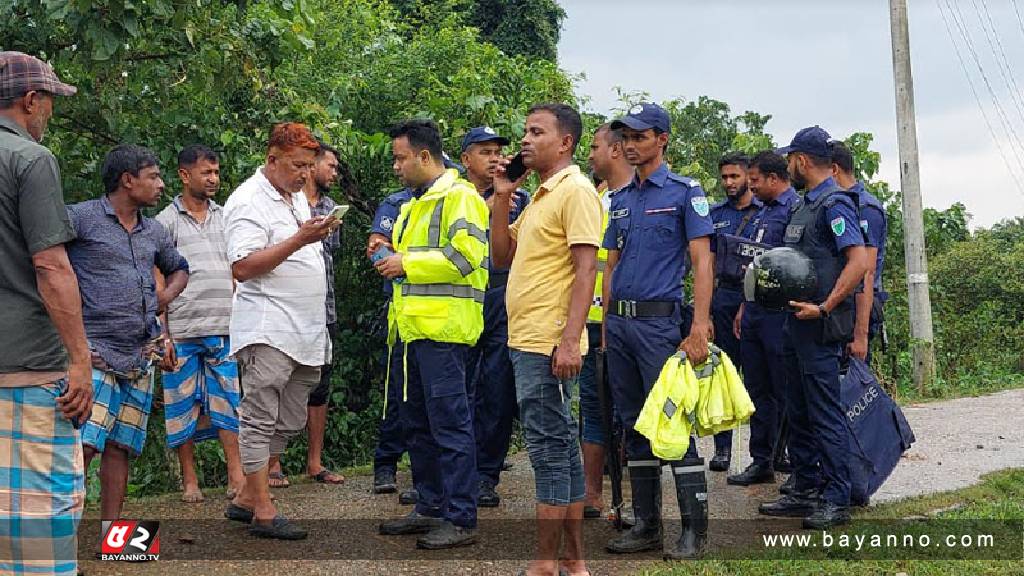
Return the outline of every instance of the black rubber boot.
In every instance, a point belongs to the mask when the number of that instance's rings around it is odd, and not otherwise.
[[[678,560],[698,558],[704,553],[708,530],[708,493],[703,458],[674,464],[673,471],[675,481],[677,502],[679,506],[681,519],[681,532],[678,540],[673,548],[665,550],[665,558],[669,560]]]
[[[661,503],[661,462],[645,461],[639,467],[630,462],[629,467],[632,500],[635,525],[620,536],[609,541],[606,546],[606,550],[612,553],[627,554],[659,549],[662,547]]]

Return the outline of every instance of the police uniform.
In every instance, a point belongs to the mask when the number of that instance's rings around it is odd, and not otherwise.
[[[510,443],[514,420],[517,410],[514,378],[508,347],[508,330],[505,300],[508,270],[489,264],[489,279],[484,302],[484,329],[476,345],[470,350],[467,371],[469,378],[469,394],[474,410],[474,425],[477,453],[477,468],[481,484],[487,484],[491,491],[499,482],[499,477]],[[522,190],[516,190],[509,214],[509,224],[513,223],[530,202],[529,194]],[[489,189],[482,194],[485,200],[491,197],[494,189]]]
[[[679,330],[689,241],[714,234],[709,203],[698,181],[672,173],[664,163],[643,181],[635,180],[613,197],[602,247],[619,252],[611,281],[611,292],[605,324],[608,369],[613,399],[623,425],[636,524],[628,533],[607,543],[611,552],[637,552],[661,547],[661,462],[654,456],[649,442],[634,429],[638,415],[666,360],[677,351],[682,339]],[[706,532],[706,484],[703,461],[698,457],[694,440],[682,461],[672,463],[683,527],[679,545],[666,553],[682,558],[698,554]],[[668,113],[654,104],[641,104],[630,110],[630,114],[612,124],[615,129],[619,123],[638,131],[654,127],[669,132]]]
[[[852,293],[825,318],[798,321],[792,312],[786,312],[783,354],[786,371],[787,393],[787,411],[791,429],[788,448],[795,475],[794,496],[798,502],[789,510],[799,510],[802,497],[808,515],[821,507],[813,503],[814,495],[837,507],[846,508],[850,501],[850,469],[847,461],[849,441],[848,427],[840,403],[840,360],[846,344],[852,337],[855,306]],[[811,259],[818,276],[818,291],[813,303],[819,304],[827,300],[846,264],[844,249],[864,245],[856,203],[829,177],[805,195],[792,214],[783,239],[784,245],[796,249]]]
[[[402,401],[401,386],[396,385],[392,375],[400,375],[402,368],[401,346],[394,346],[385,357],[387,379],[391,380],[386,387],[385,413],[378,427],[378,437],[374,457],[374,466],[375,476],[383,472],[389,472],[392,478],[397,470],[397,464],[406,449],[406,444],[398,407]],[[370,232],[382,235],[391,241],[393,228],[398,218],[402,206],[413,198],[412,189],[406,188],[388,196],[378,207],[374,216]],[[390,300],[392,291],[392,281],[384,280],[384,290]]]
[[[884,305],[888,298],[888,293],[884,292],[882,285],[882,276],[885,260],[887,232],[887,219],[884,207],[878,198],[869,192],[859,180],[849,191],[857,197],[859,209],[860,225],[864,235],[866,245],[877,249],[875,274],[873,288],[873,302],[868,333],[869,341],[879,335],[884,321]],[[870,364],[870,356],[871,352],[869,347],[867,360]]]
[[[393,282],[393,295],[389,310],[389,345],[401,340],[403,357],[401,415],[419,499],[411,516],[381,525],[382,534],[400,534],[421,527],[423,518],[445,520],[417,542],[420,547],[447,547],[471,537],[465,532],[476,528],[477,518],[476,502],[478,483],[472,409],[468,399],[466,365],[469,349],[476,344],[483,329],[483,306],[488,273],[485,266],[488,253],[488,209],[473,186],[459,177],[456,170],[447,169],[432,183],[414,192],[413,199],[403,205],[394,228],[395,251],[401,254],[405,274],[401,282]]]
[[[733,323],[743,299],[742,290],[742,277],[728,275],[724,273],[728,268],[722,266],[724,259],[729,258],[729,253],[720,247],[728,236],[747,238],[752,237],[753,221],[761,207],[761,202],[752,197],[750,204],[742,208],[737,208],[730,200],[725,200],[712,206],[710,212],[715,234],[712,240],[712,250],[716,252],[716,284],[711,303],[711,313],[714,326],[715,342],[733,361],[736,365],[740,367],[740,341],[734,336]],[[731,449],[732,431],[728,430],[714,435],[716,457],[724,457],[724,469],[728,468],[728,460]]]
[[[728,483],[742,485],[763,482],[774,482],[773,464],[772,460],[780,422],[785,410],[785,368],[782,361],[783,329],[786,313],[767,309],[755,302],[746,302],[741,320],[741,362],[745,386],[756,409],[750,420],[750,436],[749,449],[752,460],[751,467],[739,475],[729,477]],[[763,247],[771,248],[782,246],[791,210],[800,202],[800,198],[793,188],[789,188],[776,198],[764,204],[752,224],[750,239]]]

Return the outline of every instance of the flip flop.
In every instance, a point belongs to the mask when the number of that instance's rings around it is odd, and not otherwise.
[[[588,519],[596,519],[602,517],[602,513],[601,508],[593,506],[584,506],[583,518]]]
[[[227,500],[231,501],[235,499],[239,492],[232,488],[228,488],[225,493],[225,496]],[[270,497],[270,501],[276,501],[277,497],[271,492]]]
[[[317,474],[310,477],[317,482],[322,484],[337,485],[344,484],[346,478],[342,475],[334,473],[325,467]]]
[[[279,471],[269,473],[268,478],[268,485],[272,488],[286,488],[290,487],[290,483],[287,477]],[[278,481],[278,484],[273,484],[272,481]]]

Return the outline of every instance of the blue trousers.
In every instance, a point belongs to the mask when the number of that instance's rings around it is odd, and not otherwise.
[[[787,408],[790,425],[789,454],[796,476],[796,489],[821,488],[823,499],[841,506],[848,506],[850,499],[849,438],[844,411],[841,404],[839,370],[842,347],[838,344],[820,344],[817,339],[821,331],[820,321],[799,321],[791,314],[786,314],[783,359],[785,364],[788,402]]]
[[[741,356],[744,384],[756,409],[750,420],[750,436],[749,451],[755,465],[767,465],[771,463],[781,419],[785,413],[786,392],[786,374],[783,359],[783,329],[786,313],[767,310],[753,303],[747,303],[741,325]]]
[[[418,340],[406,344],[407,401],[401,403],[401,417],[406,432],[415,488],[420,496],[415,511],[425,515],[443,518],[458,526],[475,528],[477,520],[477,505],[478,479],[476,463],[476,449],[471,412],[466,390],[466,363],[469,345]]]
[[[679,326],[681,317],[660,317],[628,318],[610,314],[605,318],[608,370],[613,400],[623,425],[625,450],[629,460],[634,461],[656,460],[648,440],[634,429],[637,418],[667,359],[676,352],[681,341]],[[689,448],[684,458],[688,460],[698,458],[695,439],[691,439]]]
[[[586,328],[588,336],[589,345],[588,352],[583,361],[583,365],[579,377],[579,393],[580,415],[582,422],[582,443],[605,445],[605,431],[596,377],[597,373],[597,351],[601,344],[601,323],[588,323]]]
[[[469,352],[468,369],[468,392],[474,411],[474,431],[476,443],[476,462],[480,480],[496,486],[510,444],[514,420],[517,410],[515,381],[508,346],[508,332],[504,285],[487,290],[484,305],[484,330],[477,343]]]
[[[385,363],[390,363],[390,382],[387,388],[387,400],[386,411],[383,418],[379,423],[377,444],[374,457],[374,470],[390,470],[393,474],[397,469],[397,464],[406,449],[406,442],[400,414],[400,405],[402,401],[402,392],[403,346],[400,342],[392,349],[390,358],[385,357]]]

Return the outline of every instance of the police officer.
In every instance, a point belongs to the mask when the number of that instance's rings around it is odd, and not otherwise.
[[[390,535],[424,533],[416,542],[420,548],[440,549],[473,544],[476,538],[478,480],[472,414],[467,395],[466,359],[483,330],[483,305],[486,282],[488,210],[473,185],[460,178],[456,170],[443,168],[440,133],[434,121],[418,119],[402,122],[391,130],[394,171],[404,185],[413,189],[413,199],[403,206],[394,228],[395,253],[377,261],[375,267],[384,277],[395,281],[389,315],[389,341],[396,332],[403,345],[403,401],[400,409],[419,497],[415,510],[406,517],[380,524],[380,533]]]
[[[748,188],[747,173],[749,158],[745,155],[733,152],[720,159],[718,166],[721,185],[726,194],[726,199],[712,206],[711,215],[715,231],[712,247],[716,257],[716,285],[712,300],[711,310],[715,331],[715,342],[733,361],[739,368],[741,364],[740,340],[734,334],[733,325],[743,298],[742,291],[742,266],[737,262],[728,262],[736,259],[740,254],[731,254],[726,247],[727,237],[748,238],[752,236],[754,219],[761,207],[761,202],[757,200]],[[714,434],[715,455],[709,463],[709,469],[715,471],[726,471],[730,466],[732,430]]]
[[[508,347],[508,332],[505,294],[508,276],[508,268],[498,268],[491,264],[484,304],[484,330],[475,346],[470,350],[467,372],[469,379],[469,393],[474,410],[474,425],[477,453],[477,469],[479,478],[478,507],[498,507],[501,499],[495,490],[510,443],[514,419],[517,409],[514,378]],[[461,159],[467,178],[490,206],[493,202],[493,180],[502,155],[502,148],[509,143],[508,139],[497,134],[492,128],[484,126],[470,129],[464,136],[461,147]],[[513,223],[529,202],[529,194],[522,190],[515,190],[509,212],[509,223]]]
[[[398,463],[406,449],[406,443],[399,413],[399,406],[402,399],[401,387],[392,376],[401,374],[402,366],[402,347],[389,347],[385,360],[387,383],[385,387],[386,398],[384,415],[379,424],[377,444],[374,456],[374,481],[373,492],[378,495],[397,492],[396,472]],[[390,195],[378,206],[373,219],[366,252],[368,259],[382,246],[392,250],[392,231],[400,212],[401,206],[413,198],[412,189],[405,188]],[[415,489],[411,488],[402,492],[399,496],[400,503],[406,505],[416,504],[417,495]],[[392,291],[392,283],[387,279],[384,283],[384,290],[389,304]]]
[[[784,358],[787,375],[787,410],[791,428],[789,452],[795,475],[794,491],[775,501],[762,504],[758,510],[766,515],[803,517],[805,528],[824,529],[849,521],[850,471],[847,460],[849,441],[848,428],[840,401],[840,360],[844,346],[853,338],[854,322],[853,293],[864,277],[868,264],[855,203],[831,176],[832,164],[828,132],[816,126],[799,131],[789,145],[778,152],[787,155],[788,168],[794,187],[806,190],[803,200],[792,213],[783,241],[784,245],[800,251],[813,262],[818,278],[818,294],[813,302],[791,302],[784,329]]]
[[[863,183],[855,178],[852,152],[842,141],[834,141],[832,145],[833,175],[838,185],[857,196],[860,214],[860,225],[865,237],[865,243],[869,258],[869,268],[865,276],[864,287],[858,290],[856,297],[857,316],[853,342],[849,346],[849,353],[862,360],[869,361],[870,356],[869,342],[881,332],[884,315],[883,307],[889,296],[882,290],[882,275],[886,250],[887,222],[885,210],[879,199],[866,189]]]
[[[631,107],[629,114],[612,123],[612,128],[623,130],[626,159],[638,170],[632,182],[613,197],[603,245],[608,251],[605,285],[605,345],[614,401],[623,423],[635,521],[633,529],[607,543],[607,550],[618,554],[662,548],[661,499],[661,463],[652,453],[650,443],[634,429],[637,417],[666,360],[680,349],[697,365],[708,357],[708,338],[712,329],[709,310],[714,278],[709,239],[713,232],[708,201],[698,181],[671,173],[664,161],[664,149],[669,139],[670,121],[668,113],[656,104],[644,103]],[[693,440],[684,460],[671,463],[683,528],[679,541],[665,553],[668,557],[683,558],[700,555],[706,537],[707,511],[704,461],[698,457]],[[694,316],[690,334],[681,343],[679,331],[687,250],[694,269]]]
[[[587,327],[589,345],[579,378],[580,412],[582,423],[582,434],[581,441],[586,491],[584,513],[584,518],[597,518],[601,517],[606,435],[597,378],[598,351],[601,346],[604,312],[602,303],[603,293],[603,278],[607,261],[607,249],[600,248],[597,255],[598,269],[595,282],[594,299],[588,314]],[[603,215],[602,235],[607,226],[611,198],[631,181],[635,169],[625,160],[624,143],[621,131],[612,129],[609,122],[598,127],[592,140],[588,160],[594,179],[602,181],[597,189],[602,202]]]
[[[743,472],[727,477],[727,484],[745,486],[753,484],[774,482],[773,457],[776,450],[777,432],[785,410],[785,368],[782,361],[783,329],[786,313],[767,309],[754,302],[744,302],[737,313],[735,325],[732,329],[740,339],[742,352],[741,361],[745,386],[756,409],[750,420],[750,437],[749,448],[752,462]],[[782,246],[785,231],[792,208],[801,201],[799,196],[791,186],[786,159],[770,150],[755,155],[748,168],[748,186],[756,198],[763,204],[751,227],[751,239],[755,246],[751,253],[764,249]]]

